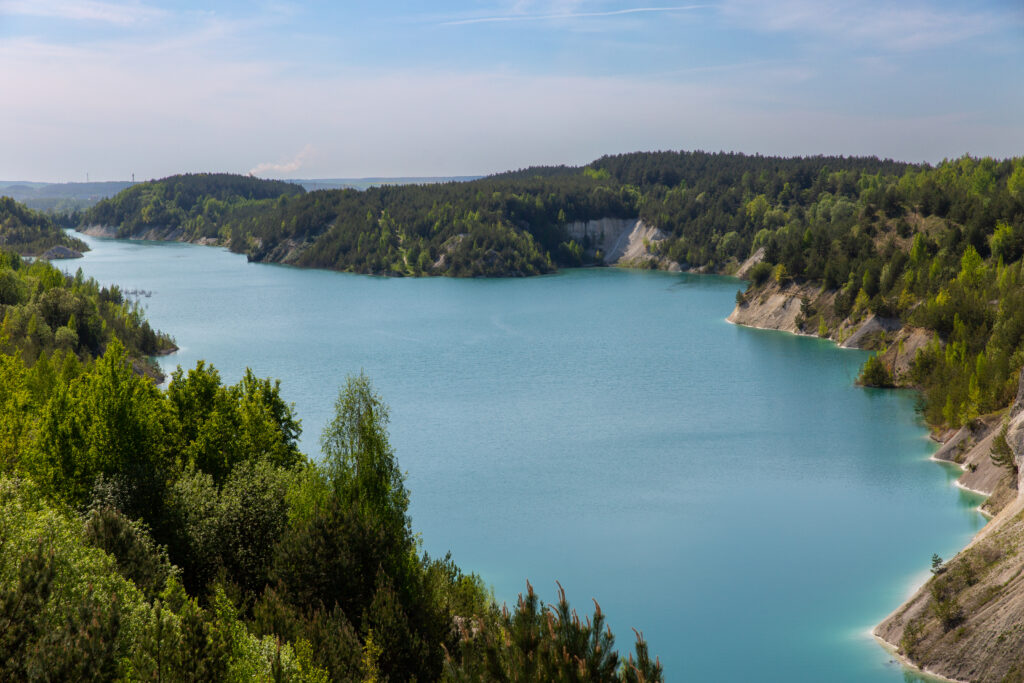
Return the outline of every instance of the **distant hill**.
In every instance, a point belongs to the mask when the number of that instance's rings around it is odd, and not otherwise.
[[[113,235],[119,237],[192,240],[219,239],[219,228],[223,215],[243,216],[268,210],[269,205],[280,198],[306,194],[300,185],[282,181],[261,179],[245,175],[214,173],[198,173],[171,176],[167,178],[134,184],[110,198],[102,200],[81,214],[80,224],[85,228],[96,227],[113,230]]]
[[[0,181],[0,196],[8,196],[35,210],[60,213],[86,209],[138,183],[125,181],[50,183],[26,181]],[[476,180],[482,176],[431,176],[427,177],[383,177],[304,179],[283,181],[300,185],[307,191],[342,189],[364,190],[372,187],[398,185],[447,183]]]
[[[105,198],[113,196],[133,184],[129,181],[91,182],[87,183],[43,183],[19,181],[0,181],[0,195],[10,197],[33,209],[54,212],[67,212],[88,208]]]
[[[483,176],[432,176],[428,177],[379,177],[357,178],[305,179],[298,179],[291,181],[301,185],[308,191],[343,189],[350,189],[363,190],[373,187],[399,185],[434,184],[453,182],[466,182],[479,179]]]

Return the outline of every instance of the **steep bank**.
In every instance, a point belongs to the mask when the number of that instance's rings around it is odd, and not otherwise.
[[[655,226],[645,223],[641,218],[602,218],[586,221],[578,221],[566,224],[565,229],[569,238],[584,246],[587,254],[596,261],[610,266],[637,267],[652,267],[677,272],[683,269],[679,264],[668,260],[658,255],[656,247],[669,236]]]
[[[187,239],[183,230],[179,228],[147,228],[130,234],[126,236],[120,235],[116,227],[104,225],[91,225],[78,228],[78,232],[94,237],[105,238],[124,238],[132,240],[149,241],[181,241],[204,245],[210,245],[217,246],[221,244],[216,238],[204,237],[193,239]]]
[[[731,323],[755,328],[776,330],[828,339],[837,342],[841,347],[876,351],[892,375],[895,386],[913,387],[908,375],[916,353],[936,338],[931,331],[906,324],[896,318],[886,318],[865,311],[855,312],[841,319],[834,312],[837,293],[810,282],[785,281],[781,283],[773,280],[738,295],[737,305],[727,319]],[[749,265],[745,262],[739,272],[749,272]]]
[[[1024,497],[1020,496],[1020,477],[991,463],[992,444],[1007,419],[1006,439],[1017,463],[1024,452],[1024,382],[1008,415],[978,420],[958,431],[935,456],[961,463],[966,469],[962,484],[991,495],[984,506],[996,515],[975,537],[966,548],[935,571],[930,580],[874,630],[875,635],[917,667],[959,681],[1017,681],[1024,678],[1024,622],[1024,553],[1019,552],[1024,542]]]

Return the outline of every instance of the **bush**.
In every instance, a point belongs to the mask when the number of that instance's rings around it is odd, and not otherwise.
[[[749,272],[749,279],[757,286],[762,286],[772,275],[773,269],[771,264],[762,261],[754,265]]]
[[[872,355],[865,364],[862,370],[859,381],[863,386],[872,387],[892,387],[894,384],[892,374],[878,355]]]

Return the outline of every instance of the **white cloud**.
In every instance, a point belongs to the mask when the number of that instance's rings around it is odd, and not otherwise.
[[[313,153],[314,149],[312,145],[307,144],[302,150],[289,161],[279,162],[265,162],[258,164],[247,172],[248,174],[263,177],[269,175],[277,176],[277,175],[294,173],[302,168],[304,164]]]
[[[166,13],[161,10],[143,5],[136,2],[126,3],[103,2],[96,0],[0,0],[0,15],[15,15],[101,22],[127,26],[163,17]]]

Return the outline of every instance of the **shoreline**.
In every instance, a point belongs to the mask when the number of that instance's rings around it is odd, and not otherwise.
[[[871,635],[882,648],[898,661],[907,669],[912,670],[915,675],[926,677],[936,681],[940,681],[946,683],[968,683],[970,682],[959,679],[950,678],[936,672],[933,672],[915,665],[912,661],[899,652],[897,647],[878,635],[872,630]]]
[[[914,587],[903,601],[891,612],[870,629],[871,635],[879,645],[893,656],[908,670],[917,675],[925,676],[937,681],[943,681],[949,683],[968,683],[964,680],[949,677],[918,665],[911,659],[899,652],[899,645],[888,641],[878,633],[880,628],[889,620],[912,604],[930,578],[920,585]],[[1001,525],[1005,521],[1024,508],[1024,497],[1019,495],[995,515],[987,512],[982,508],[993,493],[971,488],[961,483],[958,478],[954,483],[956,487],[985,498],[975,509],[985,521],[984,525],[973,535],[971,539],[954,557],[958,557]],[[831,338],[765,325],[742,322],[733,319],[739,306],[725,319],[729,324],[755,329],[787,333],[796,336],[816,338],[831,342],[840,348],[857,349],[856,345],[844,345]],[[928,459],[936,463],[944,463],[958,466],[963,473],[968,473],[967,468],[960,463],[935,457],[934,452]],[[1001,518],[999,523],[994,522],[997,518]],[[930,436],[934,441],[934,431]]]

